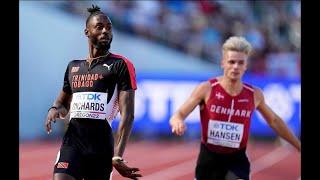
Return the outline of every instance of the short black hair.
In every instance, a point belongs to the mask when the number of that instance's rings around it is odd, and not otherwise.
[[[89,21],[92,17],[96,15],[101,14],[105,15],[101,10],[100,12],[100,7],[96,5],[92,5],[92,7],[88,8],[87,9],[87,10],[90,14],[87,19],[86,22],[86,26],[87,26]]]

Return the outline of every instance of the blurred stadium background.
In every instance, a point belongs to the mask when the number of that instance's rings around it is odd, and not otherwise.
[[[199,110],[195,110],[187,119],[188,130],[182,138],[172,137],[168,121],[170,116],[190,94],[193,89],[199,82],[221,73],[219,63],[221,56],[221,44],[231,35],[245,36],[253,45],[255,52],[250,61],[250,66],[243,80],[260,87],[264,91],[267,103],[281,116],[296,135],[300,137],[301,109],[300,53],[301,43],[301,1],[210,1],[206,0],[192,1],[147,0],[140,1],[20,1],[19,6],[19,100],[20,179],[50,179],[54,160],[66,126],[63,122],[54,123],[52,134],[47,135],[44,129],[44,123],[48,110],[62,86],[65,68],[70,60],[87,57],[88,51],[87,40],[83,32],[87,15],[86,8],[96,3],[113,21],[114,34],[111,51],[128,57],[135,65],[138,85],[136,93],[135,120],[131,138],[125,153],[126,159],[135,166],[141,167],[145,179],[193,179],[195,163],[198,152],[200,135]],[[298,179],[300,175],[300,155],[275,135],[258,113],[254,113],[251,127],[251,137],[248,154],[252,161],[252,179]],[[119,122],[117,118],[112,125],[115,130]],[[122,179],[115,171],[114,179]],[[159,153],[159,157],[154,157],[153,151]]]

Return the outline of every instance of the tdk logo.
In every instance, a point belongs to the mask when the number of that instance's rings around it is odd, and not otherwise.
[[[100,101],[101,100],[100,97],[101,94],[77,94],[75,98],[79,100],[99,100]]]
[[[238,131],[238,126],[236,125],[229,124],[225,124],[221,123],[220,125],[220,128],[228,131]],[[218,125],[219,128],[219,125],[217,124],[216,123],[215,126],[216,128],[217,126]]]

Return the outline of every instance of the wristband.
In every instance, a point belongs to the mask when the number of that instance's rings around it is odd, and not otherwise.
[[[115,156],[111,159],[114,161],[120,161],[126,163],[126,161],[121,157],[119,156]]]
[[[48,113],[51,109],[55,109],[58,110],[58,107],[54,106],[53,106],[49,108],[48,111]]]

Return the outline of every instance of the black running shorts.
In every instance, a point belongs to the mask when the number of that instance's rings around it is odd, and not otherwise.
[[[228,173],[233,173],[236,177],[240,179],[249,180],[250,168],[250,164],[248,158],[247,158],[245,149],[239,150],[238,152],[229,154],[221,154],[210,151],[205,145],[201,143],[200,152],[198,157],[197,164],[195,172],[196,176],[196,180],[225,180]]]
[[[113,143],[113,137],[110,132],[111,130],[110,126],[104,133],[102,130],[95,129],[99,134],[92,136],[93,132],[91,132],[84,137],[91,137],[89,138],[84,138],[77,134],[77,130],[71,122],[65,135],[59,152],[58,152],[56,161],[54,167],[54,173],[64,173],[72,176],[76,179],[82,180],[83,177],[86,180],[109,180],[110,174],[112,171]],[[87,122],[92,124],[99,123],[100,119],[95,122]],[[103,136],[104,134],[105,138],[98,139]],[[83,130],[88,131],[88,128]]]

